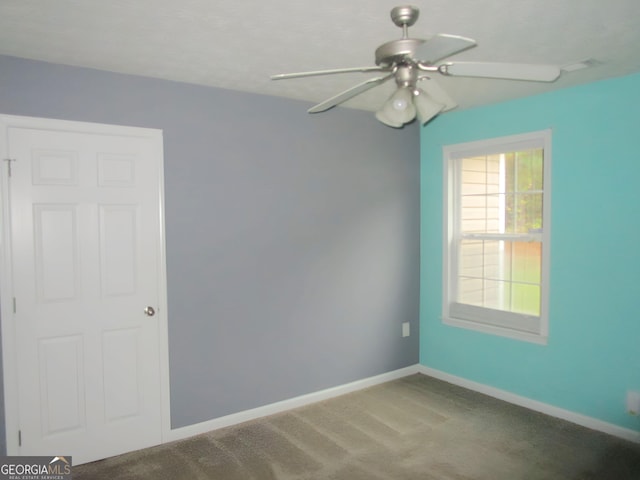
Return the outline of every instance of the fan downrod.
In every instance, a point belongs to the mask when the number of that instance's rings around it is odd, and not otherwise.
[[[414,25],[419,16],[419,10],[416,6],[408,5],[394,7],[390,13],[391,18],[394,24],[403,29],[403,35],[401,39],[391,41],[384,44],[377,48],[375,54],[375,62],[377,66],[390,67],[395,64],[403,63],[406,57],[412,56],[418,46],[425,40],[409,38],[408,33],[408,27]]]

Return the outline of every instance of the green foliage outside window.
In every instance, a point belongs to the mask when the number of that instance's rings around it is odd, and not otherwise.
[[[537,149],[519,152],[512,152],[505,154],[505,211],[505,233],[529,233],[539,231],[543,228],[542,222],[543,214],[542,194],[543,186],[543,149]]]

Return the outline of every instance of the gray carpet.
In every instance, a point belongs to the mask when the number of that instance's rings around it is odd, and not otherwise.
[[[172,443],[72,468],[74,480],[127,480],[131,479],[168,480],[344,480],[556,480],[640,480],[640,445],[628,442],[553,418],[421,375],[414,375],[330,400]]]

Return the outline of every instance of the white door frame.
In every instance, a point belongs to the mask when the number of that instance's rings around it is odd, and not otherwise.
[[[159,335],[161,399],[162,443],[166,442],[169,437],[170,427],[170,408],[167,295],[164,211],[163,140],[161,130],[153,129],[20,116],[0,114],[0,214],[0,318],[2,337],[2,351],[4,394],[4,413],[7,455],[12,456],[21,455],[18,434],[19,428],[18,373],[15,317],[13,313],[12,254],[11,239],[10,204],[9,162],[5,161],[8,157],[8,128],[13,127],[67,131],[71,132],[125,136],[146,137],[156,141],[159,158],[159,193],[160,230],[159,234],[160,250],[158,272],[159,302],[156,315],[158,319]]]

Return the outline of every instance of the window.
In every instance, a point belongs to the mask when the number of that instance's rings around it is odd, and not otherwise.
[[[546,344],[547,332],[547,298],[549,249],[551,132],[547,131],[449,146],[444,147],[445,177],[445,211],[443,323]]]

